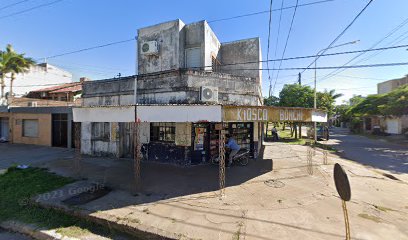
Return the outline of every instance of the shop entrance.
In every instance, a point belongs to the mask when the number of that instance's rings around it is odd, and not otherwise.
[[[250,150],[250,154],[252,158],[254,153],[253,130],[253,123],[251,122],[247,123],[231,122],[228,127],[229,128],[228,130],[229,134],[235,136],[238,145],[240,145],[241,149],[246,149]]]
[[[209,153],[209,144],[210,134],[209,136],[210,131],[209,126],[211,126],[207,123],[193,123],[192,128],[192,133],[193,139],[192,150],[191,165],[195,165],[207,162],[210,158]]]

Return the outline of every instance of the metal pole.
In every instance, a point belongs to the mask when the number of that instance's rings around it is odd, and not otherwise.
[[[317,68],[316,70],[317,64],[317,59],[320,52],[316,55],[315,63],[314,80],[314,108],[316,111],[317,107],[317,75]],[[317,142],[317,124],[318,123],[314,122],[314,137],[315,145]]]
[[[347,206],[346,207],[346,203],[343,199],[342,201],[342,204],[344,216],[345,224],[346,236],[346,240],[350,240],[351,239],[350,228],[348,213]]]

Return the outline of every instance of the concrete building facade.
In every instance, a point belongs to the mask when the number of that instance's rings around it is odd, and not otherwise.
[[[377,84],[377,92],[378,94],[382,94],[390,92],[401,86],[406,85],[408,84],[408,75],[405,75],[407,76],[397,79],[390,80],[383,82]]]
[[[158,107],[178,106],[180,111],[188,111],[192,115],[201,106],[201,113],[208,111],[208,115],[215,114],[211,107],[223,105],[248,106],[262,106],[261,71],[261,48],[259,38],[253,38],[226,43],[221,43],[206,21],[202,21],[186,25],[180,19],[144,28],[138,30],[138,51],[137,55],[138,75],[134,76],[88,82],[84,82],[82,98],[84,107],[128,106],[136,103],[142,106],[150,105],[152,110]],[[139,124],[143,158],[146,161],[156,161],[180,165],[202,164],[209,161],[212,156],[218,152],[218,137],[220,130],[218,123],[198,120],[194,122],[175,122],[164,113],[162,122],[143,122]],[[132,137],[134,121],[130,122],[81,122],[81,153],[86,154],[104,156],[133,157],[133,141]],[[252,156],[256,157],[260,146],[259,141],[261,132],[260,122],[229,122],[220,127],[235,135],[241,146],[250,150]],[[135,80],[137,84],[137,90],[135,94]]]
[[[13,94],[17,97],[22,96],[33,90],[38,89],[38,85],[60,84],[72,82],[72,74],[69,72],[60,68],[47,63],[41,63],[30,68],[28,72],[26,73],[17,74],[13,86]],[[10,84],[10,78],[6,76],[6,84],[5,93],[9,92]]]

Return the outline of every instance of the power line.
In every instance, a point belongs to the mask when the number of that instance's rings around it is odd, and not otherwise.
[[[395,63],[384,63],[374,64],[360,65],[340,66],[335,66],[315,67],[308,67],[310,68],[302,67],[282,68],[280,70],[290,71],[293,70],[318,69],[328,69],[347,68],[365,68],[384,67],[399,66],[403,66],[408,65],[408,62],[397,62]],[[250,69],[246,68],[244,69],[233,69],[236,70],[261,70],[265,71],[268,70],[267,68],[259,69]],[[279,69],[268,69],[270,70],[277,70]]]
[[[56,4],[57,3],[62,1],[64,0],[57,0],[55,1],[35,6],[31,8],[26,9],[21,11],[15,12],[8,15],[2,16],[0,16],[0,19],[2,19],[17,15],[24,13],[40,8]]]
[[[133,38],[124,40],[121,41],[113,42],[105,44],[92,47],[84,48],[85,49],[76,50],[64,53],[58,54],[51,56],[43,58],[38,58],[41,59],[47,59],[59,57],[76,53],[82,52],[99,48],[101,48],[114,45],[128,42],[137,40],[135,39],[137,38]]]
[[[273,0],[271,0],[270,3],[269,17],[268,30],[268,34],[267,51],[267,68],[269,68],[269,62],[270,44],[270,37],[271,31],[272,13],[272,8]],[[270,71],[268,71],[268,77],[270,84],[269,93],[269,97],[271,94],[271,82]]]
[[[368,7],[373,1],[374,0],[370,0],[365,6],[356,16],[351,22],[352,23],[348,24],[346,28],[331,42],[327,48],[325,48],[319,56],[315,56],[317,57],[307,66],[305,70],[302,71],[302,73],[308,69],[310,69],[309,67],[315,63],[320,56],[320,55],[325,53],[328,49],[332,47],[334,43],[336,43],[344,34],[354,23]]]
[[[279,40],[281,24],[282,16],[282,12],[284,0],[281,0],[281,8],[279,16],[278,29],[275,45],[274,56],[275,59],[276,57],[277,51]],[[269,79],[270,84],[269,87],[269,96],[271,95],[271,91],[272,85],[271,79]],[[275,64],[276,62],[274,60],[273,64],[273,68],[275,68]],[[273,71],[272,74],[272,78],[273,80],[274,73]]]
[[[408,43],[403,45],[393,46],[387,47],[368,49],[359,50],[351,51],[338,52],[318,55],[321,57],[335,56],[339,55],[352,54],[364,52],[379,51],[394,49],[400,48],[404,48],[408,47]],[[310,58],[314,58],[317,56],[315,55],[308,55],[306,56],[300,56],[284,58],[274,59],[270,59],[269,62],[285,61],[292,60],[296,60]],[[260,61],[254,61],[242,62],[226,64],[220,64],[220,66],[242,65],[249,64],[260,63],[267,62],[266,60],[262,60]],[[193,67],[190,69],[203,69],[211,67],[209,64],[208,66],[198,67]],[[269,70],[278,70],[274,68],[272,69]],[[292,76],[298,76],[298,74],[296,74]],[[301,68],[304,69],[309,69],[309,68]],[[315,68],[311,68],[310,69],[314,69]]]
[[[370,47],[370,48],[374,48],[375,47],[385,40],[391,36],[400,29],[407,24],[408,24],[408,18],[406,19],[396,27],[393,29],[382,38]],[[340,69],[342,70],[337,69],[325,75],[320,81],[327,79],[334,76],[339,73],[344,71],[346,69]],[[346,65],[352,62],[367,52],[362,52],[348,61],[344,64],[342,65]],[[355,62],[358,63],[364,61],[370,58],[369,56],[368,58]],[[400,37],[406,33],[408,32],[404,32]],[[405,38],[400,41],[400,42],[404,40]]]
[[[29,1],[31,0],[24,0],[22,1],[21,1],[11,4],[5,6],[0,8],[0,10],[3,10],[14,6],[25,2]]]
[[[218,22],[222,21],[231,20],[239,18],[247,17],[262,14],[269,13],[269,10],[264,10],[266,11],[262,11],[245,14],[226,18],[217,19],[209,21],[207,22],[210,23]],[[318,4],[335,1],[336,0],[323,0],[321,1],[317,1],[309,3],[301,4],[298,5],[298,7],[302,7],[307,6]],[[276,9],[272,9],[272,11],[277,11],[291,9],[297,7],[294,5],[292,6],[283,7]]]
[[[299,0],[296,0],[296,5],[293,13],[291,22],[287,37],[286,41],[282,55],[282,59],[283,58],[286,52],[287,47],[290,36],[292,29],[294,20],[296,15],[298,3]],[[282,61],[280,61],[279,65],[279,69],[277,71],[276,77],[273,88],[272,93],[272,95],[275,89],[276,83],[279,76],[280,70],[282,63]]]

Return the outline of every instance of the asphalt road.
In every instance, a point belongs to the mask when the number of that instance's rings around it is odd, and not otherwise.
[[[0,229],[0,240],[30,240],[33,238],[30,238],[27,236],[16,233],[6,231],[2,229]]]
[[[61,158],[71,158],[74,154],[74,150],[72,149],[51,147],[32,145],[18,144],[0,143],[0,169],[5,169],[13,165],[25,164],[28,165],[39,165],[46,162]]]
[[[363,136],[351,134],[349,133],[348,129],[336,128],[331,130],[330,140],[325,143],[339,150],[343,151],[342,156],[346,158],[372,167],[390,171],[397,174],[408,173],[408,148],[398,144],[390,143],[384,140],[371,139]]]

